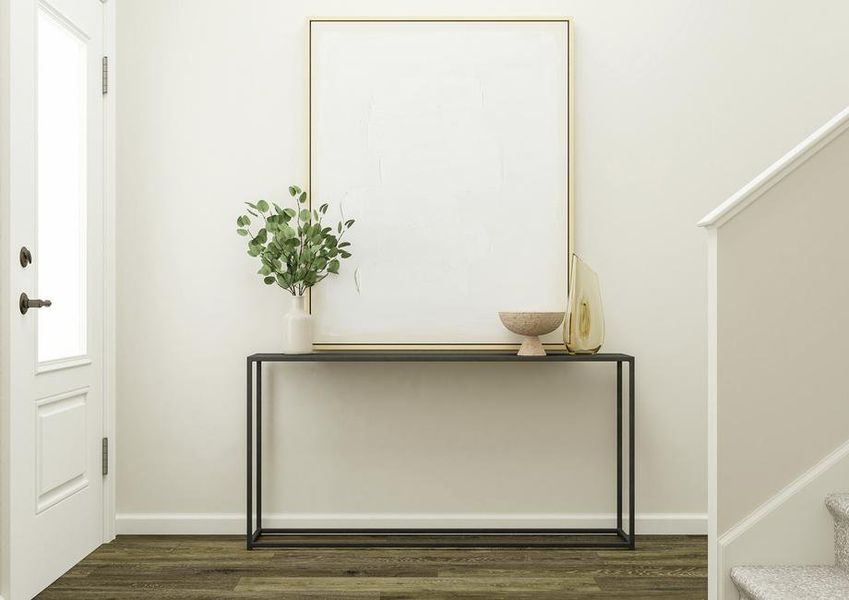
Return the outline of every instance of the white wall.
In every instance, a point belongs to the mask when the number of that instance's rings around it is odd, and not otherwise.
[[[283,198],[288,184],[305,180],[305,54],[307,17],[323,15],[569,15],[575,23],[576,249],[601,275],[607,319],[607,350],[635,353],[638,367],[638,512],[683,515],[679,530],[700,530],[706,505],[706,275],[704,235],[693,224],[705,213],[847,103],[849,80],[843,76],[849,43],[842,25],[849,17],[849,4],[831,2],[576,1],[443,0],[430,2],[233,0],[121,0],[118,12],[119,143],[118,506],[139,531],[161,529],[163,523],[144,516],[182,513],[227,514],[234,521],[244,505],[244,355],[278,348],[284,300],[279,291],[262,285],[232,228],[242,200]],[[266,457],[278,480],[266,499],[266,511],[291,513],[604,513],[612,511],[612,371],[591,366],[399,365],[384,366],[322,365],[278,368],[269,394]]]

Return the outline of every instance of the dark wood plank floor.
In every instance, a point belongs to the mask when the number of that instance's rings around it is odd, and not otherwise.
[[[43,600],[132,599],[354,599],[383,600],[458,598],[485,600],[512,598],[540,600],[605,599],[658,599],[697,600],[706,598],[706,542],[703,536],[639,536],[637,550],[489,549],[347,549],[245,550],[243,538],[218,536],[120,536],[114,542],[100,547],[37,597]]]

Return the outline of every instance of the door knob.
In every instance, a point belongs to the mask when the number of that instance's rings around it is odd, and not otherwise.
[[[22,293],[19,300],[19,306],[21,314],[26,314],[30,308],[50,307],[53,303],[49,300],[33,299],[29,298],[26,293]]]

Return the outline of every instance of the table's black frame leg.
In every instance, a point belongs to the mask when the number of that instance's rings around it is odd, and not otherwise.
[[[247,519],[246,540],[246,548],[250,550],[257,546],[256,542],[262,531],[262,368],[262,362],[248,358],[247,365],[246,437],[247,441],[246,487],[247,503],[246,514]],[[254,482],[256,486],[256,525],[254,528]],[[254,400],[256,404],[256,412],[255,429],[256,448],[254,448]],[[256,466],[254,478],[254,449],[256,458]],[[256,366],[256,376],[254,380],[254,362]]]
[[[630,519],[629,536],[629,549],[635,549],[636,542],[635,499],[636,493],[635,470],[635,358],[632,357],[628,360],[629,364],[629,515]]]
[[[255,475],[256,481],[256,528],[257,532],[262,532],[262,365],[262,361],[257,361],[256,366],[256,434],[256,471]]]
[[[616,406],[616,441],[617,445],[616,454],[616,528],[618,536],[626,543],[628,548],[633,550],[636,546],[635,522],[635,376],[634,359],[630,358],[626,361],[616,361],[616,387],[617,391]],[[628,362],[628,378],[629,399],[628,426],[629,432],[628,447],[629,491],[629,526],[627,534],[623,527],[623,425],[623,362]]]
[[[623,527],[623,492],[622,485],[623,481],[622,464],[622,448],[623,444],[622,417],[623,384],[622,373],[623,363],[617,360],[616,367],[616,477],[616,526],[619,537],[626,539]]]
[[[253,521],[253,475],[253,425],[252,421],[253,413],[252,407],[253,399],[253,361],[248,357],[247,362],[246,427],[246,438],[247,442],[246,447],[247,460],[246,469],[246,518],[247,522],[246,541],[246,548],[250,551],[253,547],[254,536]]]
[[[247,364],[246,438],[247,442],[246,505],[246,548],[250,550],[260,547],[278,548],[319,547],[499,547],[624,548],[633,550],[636,544],[635,523],[635,361],[633,357],[616,361],[616,441],[617,447],[616,470],[616,529],[571,528],[567,529],[523,529],[519,530],[495,529],[266,529],[262,528],[262,361],[249,356]],[[302,541],[287,542],[259,541],[264,534],[287,537],[285,535],[316,536],[381,535],[385,534],[420,535],[447,535],[458,536],[456,542],[391,542],[383,540],[368,540],[352,542]],[[542,542],[536,543],[463,541],[462,535],[545,535],[564,535],[564,539],[573,534],[614,534],[619,543],[603,544],[583,542]],[[622,371],[624,362],[628,363],[629,412],[628,416],[629,526],[627,534],[623,527],[623,400],[624,384]],[[256,494],[256,509],[254,526],[254,494]]]

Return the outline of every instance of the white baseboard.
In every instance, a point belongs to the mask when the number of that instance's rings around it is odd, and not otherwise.
[[[264,515],[263,525],[272,528],[450,528],[567,528],[580,527],[607,528],[616,526],[614,514],[364,514],[278,513]],[[118,534],[244,534],[246,527],[244,513],[118,513],[116,526]],[[647,535],[704,535],[707,531],[707,515],[699,513],[645,513],[636,516],[637,533]]]

